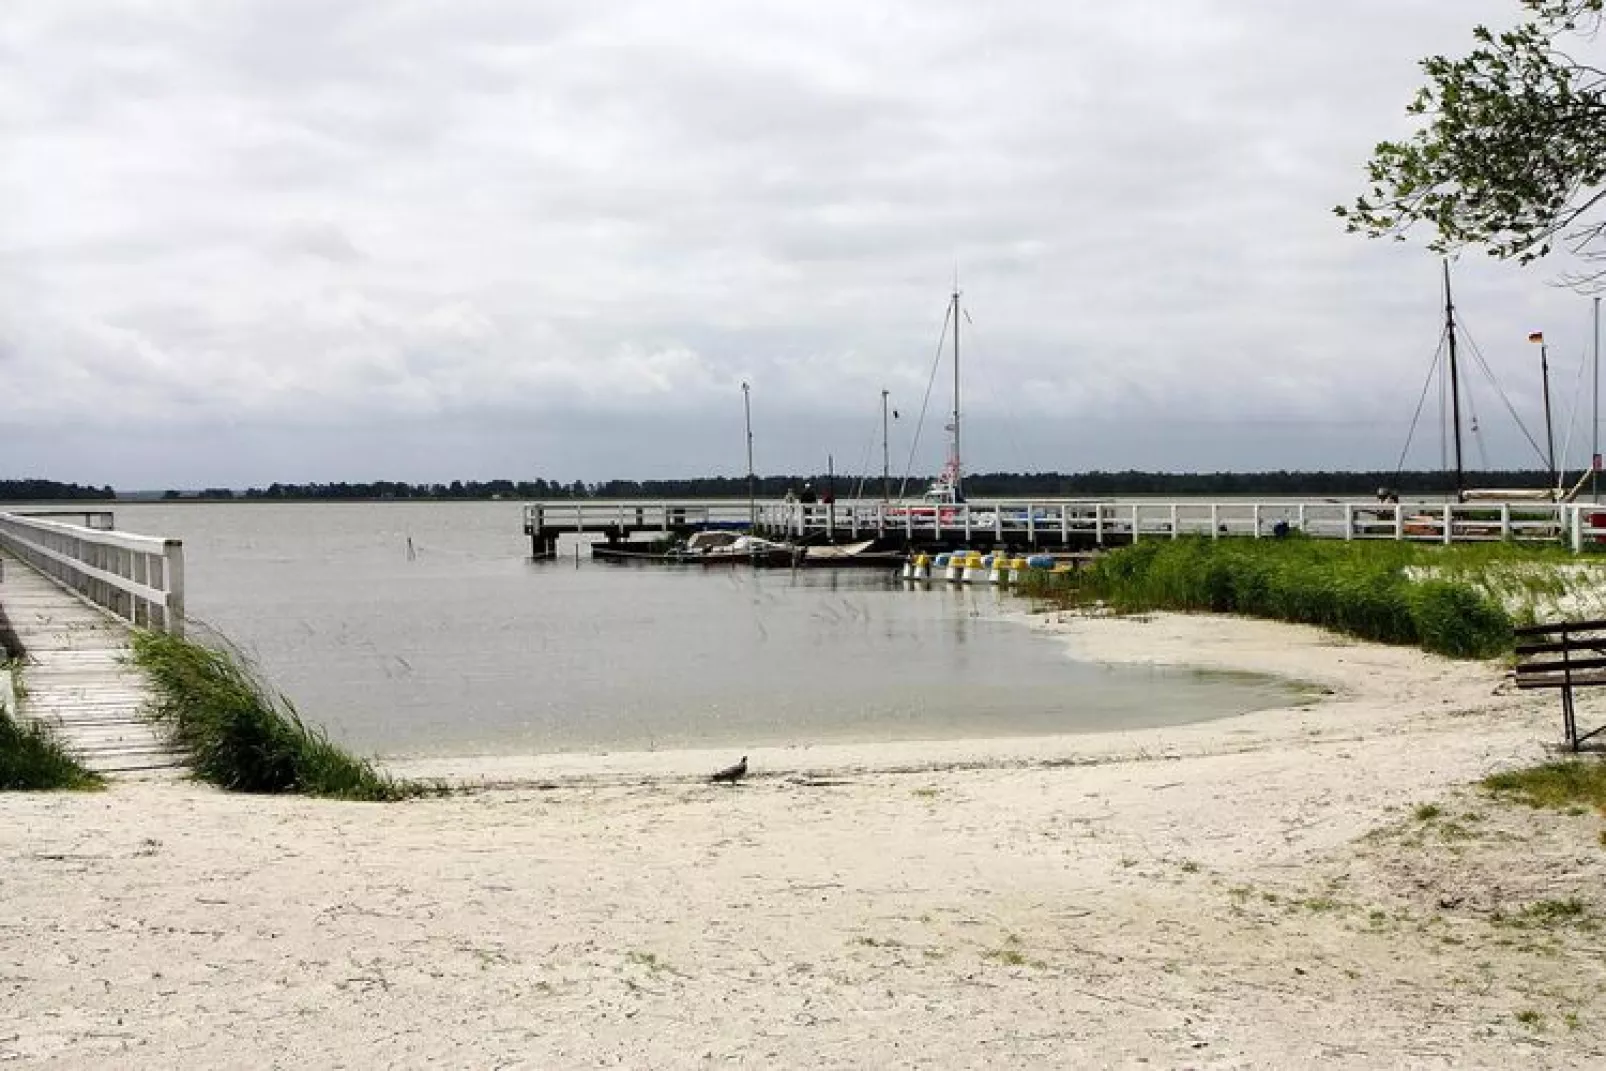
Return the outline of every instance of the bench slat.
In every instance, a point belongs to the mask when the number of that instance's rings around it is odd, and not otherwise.
[[[1514,647],[1515,653],[1519,656],[1577,650],[1591,650],[1606,654],[1606,636],[1571,638],[1565,641],[1530,644],[1519,644]]]
[[[1581,671],[1586,671],[1606,669],[1606,657],[1591,657],[1589,658],[1574,658],[1567,660],[1540,660],[1517,664],[1516,671],[1518,677],[1530,674],[1544,674],[1570,671],[1576,675]]]
[[[1576,687],[1606,685],[1606,675],[1600,675],[1585,679],[1574,677],[1570,682],[1561,676],[1537,678],[1530,678],[1517,681],[1517,686],[1520,690],[1535,689],[1562,689],[1572,687]]]
[[[1513,633],[1517,636],[1540,636],[1558,633],[1564,630],[1575,631],[1606,630],[1606,620],[1594,620],[1592,621],[1551,623],[1552,624],[1539,624],[1514,628]]]

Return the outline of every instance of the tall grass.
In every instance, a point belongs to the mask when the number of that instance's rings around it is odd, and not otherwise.
[[[0,791],[91,790],[104,787],[104,780],[100,775],[81,766],[65,748],[49,727],[40,722],[19,720],[0,704]]]
[[[1111,552],[1078,572],[1032,575],[1023,593],[1063,605],[1102,603],[1121,613],[1159,609],[1240,614],[1316,625],[1369,640],[1417,646],[1454,657],[1489,657],[1510,649],[1512,622],[1496,602],[1465,580],[1445,577],[1432,570],[1437,549],[1400,543],[1338,543],[1299,538],[1263,540],[1188,538],[1143,542]]]
[[[258,793],[295,793],[352,800],[394,800],[438,790],[433,786],[399,780],[377,771],[369,761],[354,757],[330,741],[320,729],[305,724],[291,702],[255,677],[241,656],[231,651],[217,650],[164,634],[139,631],[133,639],[134,660],[152,680],[157,696],[149,715],[187,755],[195,775],[228,790]]]

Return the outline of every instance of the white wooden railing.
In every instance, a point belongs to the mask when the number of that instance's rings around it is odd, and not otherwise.
[[[752,518],[747,501],[676,503],[635,501],[613,502],[575,501],[530,502],[524,506],[524,530],[527,535],[543,529],[564,532],[597,532],[609,527],[638,531],[673,531],[678,529],[714,526],[745,526]]]
[[[0,513],[0,546],[61,585],[137,626],[182,636],[184,625],[184,561],[181,541],[102,530],[11,513]]]
[[[1389,503],[1325,501],[992,501],[938,506],[867,501],[811,504],[761,501],[750,511],[747,501],[673,503],[564,501],[528,503],[524,508],[525,531],[598,531],[611,525],[626,531],[662,531],[711,525],[740,526],[755,515],[759,530],[798,537],[819,533],[853,539],[892,535],[909,541],[983,537],[1021,543],[1088,541],[1095,545],[1191,535],[1263,538],[1297,530],[1311,537],[1347,540],[1387,539],[1425,542],[1564,541],[1574,549],[1606,541],[1606,505],[1529,503]]]

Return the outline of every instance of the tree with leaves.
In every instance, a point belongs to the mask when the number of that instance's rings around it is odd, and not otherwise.
[[[1474,30],[1476,48],[1462,59],[1433,56],[1421,62],[1428,81],[1406,110],[1427,120],[1408,140],[1378,144],[1368,165],[1371,192],[1336,210],[1351,232],[1400,238],[1418,224],[1433,229],[1432,249],[1444,253],[1477,245],[1496,257],[1526,264],[1544,256],[1559,243],[1593,267],[1568,281],[1598,289],[1606,282],[1606,79],[1606,73],[1579,57],[1598,43],[1606,0],[1520,0],[1528,19],[1510,31],[1496,34],[1481,26]]]

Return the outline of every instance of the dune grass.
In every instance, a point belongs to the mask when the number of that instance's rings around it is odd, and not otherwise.
[[[22,720],[0,705],[0,791],[95,790],[104,787],[104,779],[98,774],[83,767],[64,747],[50,728],[42,723]]]
[[[1504,653],[1512,644],[1512,621],[1499,604],[1460,574],[1440,572],[1439,567],[1459,563],[1455,549],[1391,542],[1341,543],[1295,537],[1274,540],[1187,538],[1148,541],[1115,550],[1077,572],[1030,575],[1022,593],[1062,606],[1102,604],[1121,613],[1160,610],[1229,613],[1317,625],[1372,641],[1415,646],[1454,657],[1481,658]]]
[[[147,674],[158,694],[149,715],[186,754],[197,777],[229,790],[256,793],[293,793],[350,800],[386,801],[439,792],[440,786],[397,779],[377,771],[370,761],[356,757],[330,741],[320,729],[305,724],[291,702],[256,677],[242,656],[159,633],[138,632],[133,639],[134,660]]]

